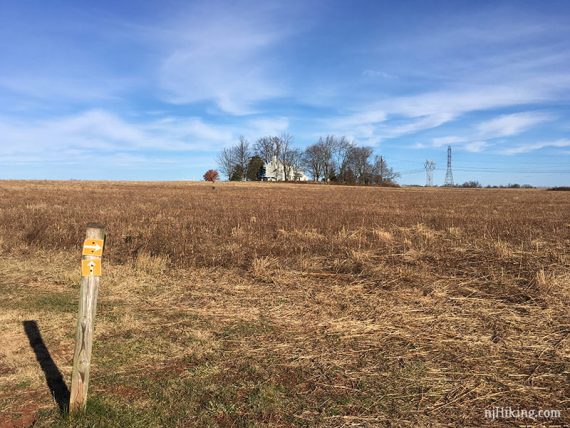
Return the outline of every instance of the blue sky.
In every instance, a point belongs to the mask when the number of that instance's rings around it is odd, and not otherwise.
[[[443,184],[447,144],[453,147],[455,181],[477,180],[484,184],[517,182],[545,186],[570,184],[570,2],[566,1],[285,1],[281,2],[223,1],[0,1],[0,178],[170,180],[199,179],[205,170],[214,167],[218,150],[235,142],[240,134],[252,141],[261,136],[289,132],[301,148],[328,134],[346,135],[362,145],[371,145],[402,173],[401,183],[424,183],[423,163],[427,158],[436,161],[435,184]]]

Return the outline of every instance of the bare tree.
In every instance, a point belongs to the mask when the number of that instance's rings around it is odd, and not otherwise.
[[[285,133],[280,136],[269,136],[263,137],[257,140],[254,147],[255,154],[261,158],[264,162],[268,163],[274,160],[278,161],[277,169],[282,171],[285,181],[292,179],[292,172],[301,165],[300,160],[299,152],[292,147],[293,137],[289,134]]]
[[[293,138],[289,133],[285,133],[278,137],[274,138],[275,143],[276,147],[277,157],[280,162],[283,169],[283,173],[285,181],[288,181],[292,178],[291,175],[293,168],[292,164],[298,160],[294,149],[292,146]]]
[[[303,163],[315,181],[319,181],[322,179],[329,180],[331,176],[331,172],[334,167],[332,154],[334,149],[335,138],[331,136],[324,137],[326,138],[320,137],[318,142],[306,148],[304,154]]]
[[[230,180],[242,181],[246,179],[246,173],[249,161],[251,157],[251,151],[249,147],[249,142],[242,136],[240,136],[239,141],[235,146],[223,149],[222,151],[218,156],[218,165],[221,172]]]
[[[394,183],[396,179],[401,175],[393,170],[393,168],[389,167],[386,161],[383,156],[376,156],[375,161],[373,167],[373,181],[377,184],[382,185]]]
[[[217,162],[220,170],[229,180],[235,172],[236,161],[235,156],[235,150],[232,148],[224,148],[218,156]]]
[[[301,151],[293,147],[293,138],[289,133],[285,133],[280,136],[267,136],[260,138],[255,142],[252,153],[249,142],[241,135],[236,146],[223,149],[218,158],[219,170],[231,180],[246,180],[253,153],[260,165],[249,175],[258,179],[258,172],[264,167],[262,163],[276,162],[271,174],[275,179],[288,181],[300,179],[304,170],[309,171],[314,181],[325,180],[332,180],[348,183],[358,183],[365,184],[374,183],[382,185],[394,182],[400,175],[389,167],[383,156],[376,156],[372,165],[370,159],[373,152],[371,147],[360,147],[345,137],[338,137],[331,135],[319,138],[318,142]]]
[[[277,139],[278,141],[278,137],[267,136],[258,139],[254,146],[254,150],[255,154],[259,156],[266,164],[272,161],[274,157],[278,157],[278,148],[279,150]]]
[[[303,162],[312,177],[314,181],[320,181],[321,177],[323,177],[324,170],[321,155],[321,142],[314,144],[306,148],[303,157]]]
[[[337,143],[335,142],[334,137],[328,136],[323,140],[323,137],[319,138],[319,153],[322,165],[323,173],[323,177],[325,181],[329,181],[334,172],[335,166],[333,155]]]
[[[332,136],[327,136],[326,142],[331,151],[332,159],[332,166],[329,174],[334,174],[339,181],[346,181],[347,176],[347,172],[351,151],[356,145],[344,136],[339,138]]]
[[[319,151],[318,151],[320,160],[322,167],[323,179],[328,182],[334,174],[335,166],[334,154],[339,141],[334,136],[330,136],[330,135],[324,138],[320,137],[318,143]]]
[[[320,137],[317,143],[310,146],[305,150],[304,161],[305,165],[310,172],[314,180],[318,180],[322,179],[327,181],[331,180],[340,181],[353,181],[352,177],[353,173],[348,171],[352,150],[356,145],[348,140],[345,136],[339,137],[332,135],[328,135],[325,137]]]
[[[290,148],[287,152],[284,168],[287,170],[287,179],[295,181],[299,181],[303,173],[303,153],[301,150],[294,148]]]
[[[239,141],[233,149],[234,153],[235,162],[238,170],[241,171],[241,180],[246,181],[246,173],[249,161],[252,155],[249,146],[249,142],[243,136],[239,136]]]
[[[372,147],[360,147],[354,146],[350,148],[348,155],[347,165],[354,176],[355,181],[362,184],[366,184],[370,182],[371,178],[372,166],[369,160],[373,152]]]

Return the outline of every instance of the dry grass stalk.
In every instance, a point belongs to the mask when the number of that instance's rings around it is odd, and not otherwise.
[[[56,415],[42,374],[22,328],[22,320],[37,320],[48,350],[64,375],[69,381],[77,291],[79,246],[89,212],[87,200],[98,205],[97,220],[107,225],[109,240],[99,304],[92,374],[92,413],[85,415],[84,425],[100,424],[183,426],[240,426],[250,424],[266,426],[422,426],[433,425],[478,426],[486,424],[484,409],[499,406],[532,409],[564,409],[568,398],[567,363],[570,356],[568,309],[570,302],[570,194],[563,192],[496,190],[470,192],[442,189],[392,189],[280,185],[220,184],[213,188],[201,184],[0,182],[0,292],[0,419],[18,422],[31,414],[37,425],[67,424]],[[565,415],[552,423],[569,423]]]

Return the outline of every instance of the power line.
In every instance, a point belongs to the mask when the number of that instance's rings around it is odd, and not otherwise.
[[[483,166],[460,166],[454,169],[457,171],[468,173],[493,174],[570,174],[570,169],[562,168],[567,165],[551,164],[550,167],[561,169],[544,169],[528,168],[530,169],[520,168],[512,169],[508,169],[503,167]],[[426,186],[433,186],[433,171],[442,171],[444,170],[436,167],[435,162],[426,159],[423,169],[412,169],[400,171],[400,175],[414,175],[422,173],[426,173]],[[444,186],[453,186],[454,184],[452,165],[452,151],[451,146],[447,147],[447,165]],[[404,162],[413,163],[415,162],[408,159]]]
[[[504,173],[525,174],[570,174],[570,170],[547,170],[549,171],[544,170],[540,171],[540,170],[533,171],[525,170],[495,170],[473,169],[459,169],[459,168],[455,170],[466,172],[470,172],[491,173],[501,173],[506,174]]]
[[[570,170],[537,170],[533,171],[527,170],[491,170],[474,168],[470,169],[459,168],[455,168],[456,171],[467,172],[491,173],[516,174],[570,174]],[[411,175],[425,173],[425,168],[423,169],[418,169],[399,171],[400,175]],[[441,168],[437,168],[433,171],[445,171]]]

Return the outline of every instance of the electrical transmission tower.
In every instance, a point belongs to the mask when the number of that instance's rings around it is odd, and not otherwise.
[[[447,171],[446,173],[444,185],[447,186],[454,186],[453,174],[452,171],[452,153],[451,146],[448,146],[447,155]]]
[[[426,186],[429,187],[433,186],[433,171],[435,170],[436,166],[435,162],[431,160],[426,160],[424,166],[424,167],[426,171]]]

